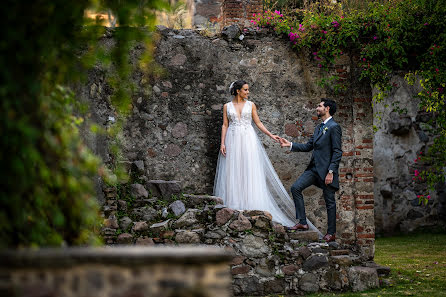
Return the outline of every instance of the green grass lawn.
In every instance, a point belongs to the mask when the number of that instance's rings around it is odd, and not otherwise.
[[[307,296],[416,296],[427,296],[431,297],[446,296],[446,234],[442,233],[431,234],[427,233],[381,238],[376,238],[375,262],[381,265],[390,267],[392,269],[391,274],[387,279],[391,281],[391,285],[377,289],[364,292],[354,293],[339,293],[313,294]]]

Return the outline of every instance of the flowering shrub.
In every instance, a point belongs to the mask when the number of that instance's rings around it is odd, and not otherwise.
[[[334,65],[337,58],[345,53],[351,55],[361,70],[361,79],[368,79],[379,91],[374,100],[379,102],[396,86],[390,83],[391,76],[397,71],[404,71],[406,80],[411,84],[419,81],[423,90],[417,95],[420,100],[420,108],[432,115],[429,124],[430,130],[436,137],[425,153],[417,160],[427,165],[425,170],[415,171],[415,180],[426,181],[430,189],[434,189],[436,184],[445,182],[446,152],[446,110],[445,106],[446,68],[446,1],[422,0],[396,0],[382,4],[376,0],[370,3],[368,9],[360,11],[355,10],[343,11],[342,6],[334,6],[331,11],[323,10],[303,10],[301,18],[285,15],[279,11],[267,11],[254,17],[253,21],[257,26],[271,28],[278,34],[282,35],[290,41],[291,46],[297,50],[307,49],[311,54],[311,59],[328,74],[329,68]],[[335,90],[344,88],[334,75],[324,80],[336,83]],[[420,195],[426,204],[430,195]]]

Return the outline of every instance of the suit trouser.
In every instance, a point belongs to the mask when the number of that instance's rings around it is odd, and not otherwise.
[[[305,207],[302,192],[303,190],[312,185],[315,185],[323,190],[323,196],[326,204],[327,214],[328,227],[327,232],[329,234],[335,234],[336,230],[336,208],[335,195],[336,189],[329,185],[325,185],[325,181],[321,180],[317,172],[315,167],[311,167],[304,172],[296,181],[291,187],[291,191],[294,201],[296,209],[296,217],[301,224],[307,224],[306,220]]]

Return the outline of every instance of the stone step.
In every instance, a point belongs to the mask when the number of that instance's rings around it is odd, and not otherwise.
[[[319,241],[319,236],[318,232],[314,231],[288,231],[288,235],[290,239],[296,240],[307,241],[315,242]]]
[[[223,202],[222,198],[216,196],[206,195],[205,195],[184,194],[182,195],[186,198],[185,203],[187,207],[192,207],[203,206],[207,204],[215,204],[215,205],[219,204],[223,204]]]

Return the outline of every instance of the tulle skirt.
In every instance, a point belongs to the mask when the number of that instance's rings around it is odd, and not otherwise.
[[[230,125],[227,130],[225,142],[226,148],[226,157],[220,153],[218,159],[216,174],[214,185],[214,195],[222,198],[226,206],[233,209],[242,210],[260,210],[267,211],[272,214],[273,221],[280,223],[285,226],[294,226],[297,222],[295,215],[295,208],[294,203],[283,186],[270,161],[263,146],[258,137],[252,125]]]

